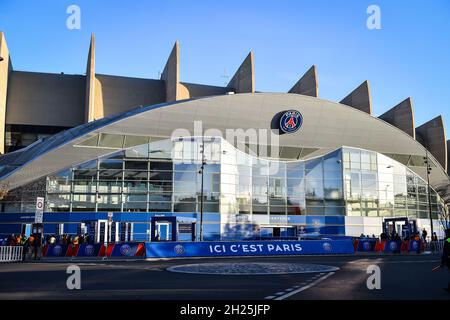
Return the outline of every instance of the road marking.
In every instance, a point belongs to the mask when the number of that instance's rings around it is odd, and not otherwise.
[[[270,300],[276,297],[274,296],[269,296],[265,297],[266,300]]]
[[[283,300],[294,295],[310,288],[325,280],[329,277],[335,274],[335,272],[331,272],[326,275],[309,284],[298,289],[290,292],[284,295],[280,296],[279,296],[273,300]]]
[[[285,293],[283,290],[282,292],[278,292],[274,294],[277,295],[277,296],[285,294]]]

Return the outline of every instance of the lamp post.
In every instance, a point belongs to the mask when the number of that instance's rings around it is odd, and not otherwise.
[[[426,149],[426,156],[424,159],[427,169],[427,181],[428,201],[429,215],[430,221],[430,225],[431,237],[433,234],[434,230],[433,226],[432,209],[431,193],[430,180],[430,174],[432,169],[430,163],[428,155],[428,149]]]
[[[201,180],[200,209],[200,241],[203,241],[203,208],[204,188],[204,168],[206,164],[204,153],[204,138],[202,135],[201,155],[201,165],[199,173],[201,174]]]

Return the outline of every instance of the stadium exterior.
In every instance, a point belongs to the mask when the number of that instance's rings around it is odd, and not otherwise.
[[[447,172],[448,150],[442,116],[415,128],[411,98],[405,100],[380,117],[372,116],[370,91],[367,80],[339,103],[319,99],[316,70],[314,66],[286,93],[255,93],[253,55],[249,54],[226,87],[181,83],[179,77],[179,44],[175,44],[160,80],[138,79],[95,74],[95,42],[92,36],[86,76],[56,75],[13,71],[3,33],[0,36],[0,103],[1,147],[4,154],[0,159],[0,184],[5,194],[1,201],[0,236],[27,230],[34,220],[36,197],[45,197],[44,233],[77,233],[92,228],[99,242],[108,232],[111,240],[152,240],[157,231],[164,240],[172,233],[180,240],[199,239],[200,233],[204,240],[223,240],[309,236],[358,236],[362,234],[381,234],[385,219],[404,218],[429,231],[431,220],[437,233],[442,232],[441,221],[448,216],[450,197],[450,180]],[[110,230],[105,228],[109,214],[114,221]]]

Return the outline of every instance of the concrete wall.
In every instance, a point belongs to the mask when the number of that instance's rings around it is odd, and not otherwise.
[[[447,170],[447,144],[444,124],[442,116],[439,116],[426,123],[416,129],[416,137],[419,142],[428,149],[433,156],[437,159],[445,170]]]
[[[180,83],[179,58],[179,45],[178,40],[174,46],[167,61],[163,72],[161,78],[165,83],[166,101],[169,102],[179,100],[181,99],[180,94],[179,81]]]
[[[78,75],[69,75],[38,73],[17,71],[13,71],[10,75],[7,101],[6,124],[44,125],[69,127],[79,125],[84,123],[85,81],[85,77]]]
[[[242,63],[238,69],[233,77],[228,84],[227,87],[234,90],[237,93],[255,93],[255,86],[254,63],[253,52],[250,52],[246,58]]]
[[[318,97],[318,86],[316,66],[314,64],[300,79],[290,90],[289,93],[293,93],[305,95],[314,97]]]
[[[188,83],[184,83],[184,82],[180,84],[185,87],[187,89],[189,96],[185,98],[192,98],[205,96],[220,95],[226,94],[226,93],[230,91],[230,88],[224,87],[213,86],[198,84]]]
[[[132,109],[140,105],[145,106],[165,102],[165,88],[164,81],[114,76],[97,74],[95,88],[95,110],[97,110],[95,117],[98,119],[103,117],[112,115]]]
[[[0,55],[3,59],[3,61],[0,61],[0,154],[4,154],[5,130],[5,120],[7,104],[7,100],[8,80],[11,67],[9,52],[3,32],[0,32]]]
[[[370,91],[369,86],[369,82],[365,81],[358,87],[342,100],[340,103],[347,105],[359,110],[367,113],[372,115],[372,108]]]
[[[86,81],[85,104],[85,122],[89,122],[99,118],[95,115],[99,112],[95,108],[95,86],[96,82],[95,75],[95,39],[94,35],[91,35],[91,39],[86,70],[86,76],[85,81]]]
[[[395,126],[411,136],[415,139],[415,132],[414,117],[411,98],[408,98],[403,101],[379,117],[381,119]]]

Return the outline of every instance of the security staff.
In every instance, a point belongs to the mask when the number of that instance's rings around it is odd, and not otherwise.
[[[441,266],[443,267],[446,265],[450,272],[450,229],[446,229],[445,234],[445,238],[443,252],[441,260]],[[445,290],[450,293],[450,279],[448,285],[448,286]]]

